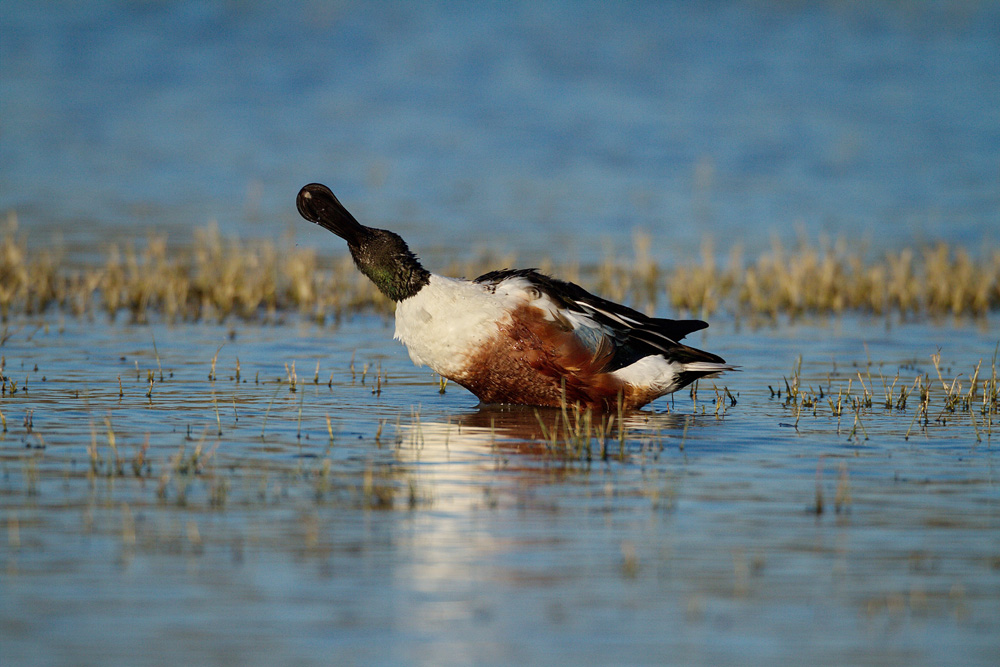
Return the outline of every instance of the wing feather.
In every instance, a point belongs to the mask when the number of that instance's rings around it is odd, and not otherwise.
[[[507,269],[490,272],[476,278],[475,282],[487,285],[495,289],[504,282],[519,279],[526,280],[535,290],[551,299],[554,306],[579,316],[567,318],[576,326],[592,326],[597,328],[605,335],[611,336],[622,350],[615,360],[624,364],[647,354],[669,354],[678,347],[686,347],[678,343],[688,334],[706,328],[709,324],[700,320],[676,320],[649,317],[635,310],[592,294],[576,284],[555,279],[540,273],[535,269]]]

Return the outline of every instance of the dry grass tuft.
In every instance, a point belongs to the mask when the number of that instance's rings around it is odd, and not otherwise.
[[[709,314],[726,306],[737,312],[775,317],[780,314],[795,316],[813,313],[838,313],[853,311],[881,314],[895,312],[904,315],[950,315],[980,318],[1000,307],[1000,250],[995,250],[983,261],[975,261],[964,248],[953,248],[942,242],[922,249],[904,248],[870,262],[863,261],[860,253],[841,241],[832,246],[819,248],[803,244],[790,252],[779,242],[752,262],[744,262],[736,251],[724,267],[715,266],[710,249],[704,252],[701,263],[677,267],[669,277],[671,302],[674,308]]]
[[[152,235],[143,246],[110,244],[104,264],[66,268],[62,252],[31,249],[17,231],[16,217],[11,214],[0,239],[0,319],[55,309],[83,318],[102,311],[112,318],[124,312],[135,322],[146,322],[153,313],[166,320],[273,319],[278,313],[294,311],[323,322],[361,311],[391,313],[393,304],[356,270],[349,256],[324,260],[311,248],[297,248],[290,238],[283,241],[225,239],[214,225],[195,232],[192,244],[170,251],[165,236]],[[699,260],[667,269],[652,258],[650,237],[636,235],[633,258],[608,259],[595,266],[541,262],[540,270],[578,283],[606,297],[652,313],[664,297],[674,310],[706,316],[721,310],[757,318],[857,312],[982,318],[1000,308],[1000,249],[984,254],[985,259],[975,260],[966,249],[941,243],[925,248],[903,248],[870,262],[844,241],[820,247],[803,244],[789,251],[779,241],[758,257],[747,262],[737,248],[723,265],[718,264],[711,244],[704,247]],[[452,262],[442,273],[473,277],[492,269],[517,266],[516,257],[481,254],[468,260]]]

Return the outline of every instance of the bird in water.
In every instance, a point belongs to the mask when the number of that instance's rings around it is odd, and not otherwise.
[[[597,296],[572,283],[552,278],[530,269],[492,271],[472,280],[444,277],[427,271],[397,233],[361,225],[327,186],[315,183],[304,186],[297,196],[297,208],[302,217],[345,239],[356,266],[381,292],[396,303],[395,337],[405,345],[413,362],[467,388],[485,404],[502,403],[541,406],[575,404],[600,410],[635,409],[700,379],[735,369],[719,356],[679,343],[686,335],[709,326],[705,321],[657,319]]]

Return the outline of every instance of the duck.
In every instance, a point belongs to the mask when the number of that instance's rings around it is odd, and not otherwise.
[[[544,407],[564,407],[568,404],[600,411],[635,410],[704,378],[737,369],[719,356],[681,343],[685,336],[709,326],[703,320],[675,320],[653,317],[593,294],[578,285],[542,274],[534,268],[493,270],[471,280],[438,275],[427,270],[397,233],[361,225],[326,185],[313,182],[301,188],[295,201],[299,215],[345,240],[356,267],[387,297],[395,302],[395,338],[404,344],[414,364],[428,368],[470,391],[483,404],[510,404]]]

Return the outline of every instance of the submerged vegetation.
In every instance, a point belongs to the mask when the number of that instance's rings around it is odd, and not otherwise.
[[[269,319],[281,312],[298,312],[321,321],[363,311],[389,313],[393,306],[353,265],[349,256],[322,259],[314,249],[265,240],[246,241],[223,237],[215,226],[195,231],[193,242],[176,248],[163,236],[151,236],[143,246],[110,244],[103,262],[69,265],[60,251],[30,249],[11,214],[0,239],[0,319],[17,314],[35,314],[55,309],[83,318],[103,312],[113,318],[124,311],[135,322],[146,322],[154,313],[169,321],[222,320],[228,318]],[[595,266],[543,262],[542,269],[608,297],[651,312],[663,299],[675,310],[705,317],[721,310],[763,321],[782,315],[831,314],[857,312],[982,318],[1000,308],[1000,249],[985,250],[977,260],[964,248],[942,244],[901,249],[869,261],[861,250],[843,241],[818,247],[804,243],[790,250],[776,241],[770,250],[751,260],[734,251],[722,265],[707,246],[699,261],[666,268],[651,257],[649,237],[636,235],[634,256],[608,259]],[[442,267],[445,274],[471,276],[516,263],[515,257],[482,257]]]

